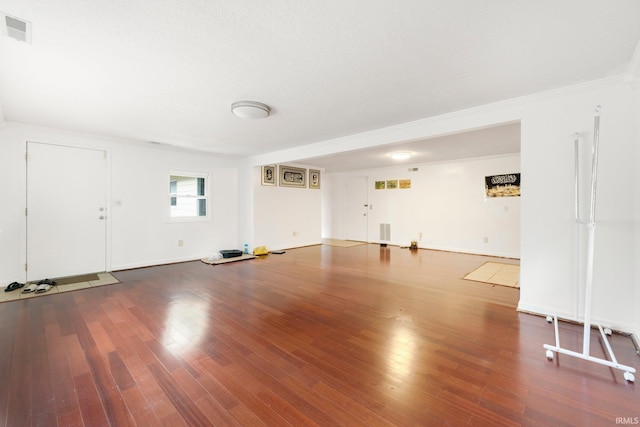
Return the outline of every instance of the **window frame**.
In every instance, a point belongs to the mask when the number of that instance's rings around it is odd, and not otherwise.
[[[166,181],[166,187],[164,206],[165,204],[166,216],[167,222],[175,223],[204,222],[211,220],[211,190],[210,173],[206,172],[200,172],[177,170],[169,170],[165,177]],[[204,193],[202,196],[198,195],[180,196],[172,192],[172,177],[200,178],[204,180]],[[179,198],[194,198],[197,200],[205,200],[206,215],[202,216],[172,216],[172,206],[177,206]],[[175,205],[172,204],[175,198]]]

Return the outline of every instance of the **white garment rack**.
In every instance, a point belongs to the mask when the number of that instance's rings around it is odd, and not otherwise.
[[[547,359],[552,360],[555,352],[589,361],[624,371],[625,381],[634,382],[635,378],[633,374],[637,371],[632,367],[618,363],[606,336],[611,334],[611,330],[607,328],[603,329],[601,325],[597,325],[609,355],[610,360],[595,357],[590,355],[591,314],[593,277],[594,245],[595,239],[595,216],[596,194],[600,116],[600,106],[597,106],[595,112],[593,146],[591,157],[592,163],[591,178],[589,219],[586,223],[580,221],[579,208],[579,167],[579,160],[578,133],[574,134],[575,156],[575,215],[577,223],[587,225],[587,244],[585,286],[583,346],[582,353],[562,348],[560,344],[557,315],[547,317],[547,322],[554,322],[555,336],[555,345],[544,344]]]

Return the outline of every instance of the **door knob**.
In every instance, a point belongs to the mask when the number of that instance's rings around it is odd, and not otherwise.
[[[105,216],[104,215],[100,215],[98,218],[101,220],[104,220],[105,218]]]

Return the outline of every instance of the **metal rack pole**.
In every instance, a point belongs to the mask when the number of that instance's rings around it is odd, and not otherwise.
[[[590,347],[591,317],[593,277],[593,268],[595,245],[595,212],[596,202],[597,172],[599,145],[600,106],[597,106],[595,111],[593,141],[591,157],[592,157],[590,201],[589,219],[587,223],[587,250],[585,288],[584,328],[583,335],[583,354],[588,356]]]
[[[611,334],[610,330],[597,325],[607,350],[610,360],[590,356],[591,312],[593,280],[593,267],[595,248],[595,216],[598,158],[599,144],[600,111],[601,107],[597,106],[595,112],[593,143],[591,157],[592,162],[591,177],[589,220],[586,224],[587,228],[587,247],[586,260],[584,321],[583,336],[583,349],[580,353],[560,347],[560,343],[557,316],[547,316],[547,322],[554,322],[555,346],[544,344],[547,359],[552,360],[554,352],[582,359],[624,371],[624,379],[630,382],[634,382],[635,378],[633,374],[637,371],[632,367],[619,364],[608,341],[607,336]],[[574,133],[575,155],[575,211],[578,228],[581,223],[579,212],[579,159],[578,136]],[[580,233],[576,233],[578,239]]]
[[[574,249],[576,254],[576,271],[575,290],[576,296],[575,317],[578,318],[580,314],[579,309],[581,299],[579,281],[580,283],[580,273],[581,273],[579,260],[580,248],[580,231],[581,233],[579,194],[580,196],[579,169],[579,157],[580,153],[579,146],[579,135],[576,131],[574,134],[574,200],[574,217],[576,229],[576,236]]]

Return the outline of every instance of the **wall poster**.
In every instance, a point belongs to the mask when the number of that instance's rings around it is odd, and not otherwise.
[[[320,189],[320,170],[309,169],[309,188],[316,189]]]
[[[294,167],[290,166],[286,166],[280,165],[279,170],[280,174],[279,185],[283,187],[290,187],[307,188],[306,180],[307,170],[303,168]]]
[[[276,184],[276,166],[274,165],[266,165],[261,168],[262,174],[262,185],[270,185],[272,186]]]
[[[508,174],[489,176],[485,176],[485,193],[486,197],[496,198],[497,197],[519,197],[521,194],[520,190],[521,180],[521,173],[513,173]]]

